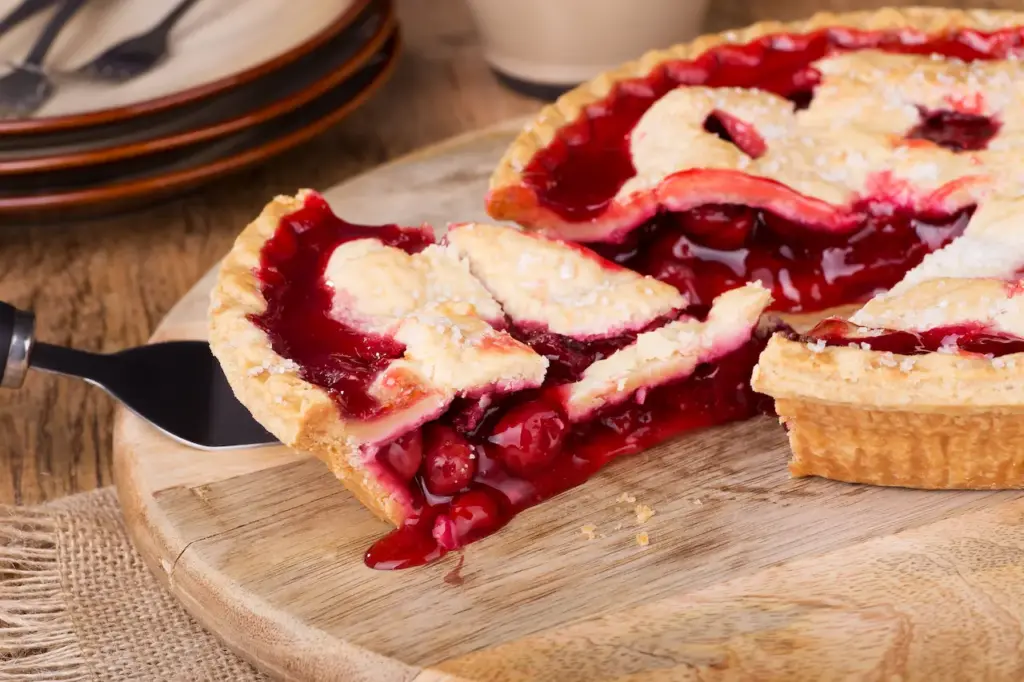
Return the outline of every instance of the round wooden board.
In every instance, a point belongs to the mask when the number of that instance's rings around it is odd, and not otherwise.
[[[845,679],[883,680],[1024,679],[1024,504],[1017,493],[933,492],[865,487],[787,476],[785,434],[774,420],[764,418],[695,433],[614,464],[585,485],[524,513],[499,533],[428,567],[397,572],[375,572],[362,565],[363,551],[388,528],[358,504],[320,462],[281,447],[214,453],[185,449],[122,410],[115,429],[115,465],[118,490],[135,543],[151,569],[196,618],[240,654],[274,676],[297,680],[557,680],[561,682],[606,680]],[[486,218],[481,202],[490,170],[521,124],[516,122],[453,140],[376,170],[325,193],[337,212],[355,222],[433,223]],[[203,338],[210,274],[168,316],[154,338]],[[657,512],[642,526],[623,492]],[[638,547],[636,533],[649,533],[650,546]],[[580,531],[584,525],[596,526],[593,540]]]

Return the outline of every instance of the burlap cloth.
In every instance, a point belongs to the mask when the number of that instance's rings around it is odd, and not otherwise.
[[[155,580],[131,545],[113,489],[108,488],[35,507],[0,507],[0,681],[131,680],[228,680],[244,682],[269,679],[224,648],[215,637],[202,629]]]

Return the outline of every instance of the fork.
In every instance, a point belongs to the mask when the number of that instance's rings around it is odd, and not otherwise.
[[[14,8],[5,16],[0,21],[0,35],[4,35],[10,30],[19,24],[55,4],[59,0],[24,0],[18,6]]]
[[[23,117],[37,110],[53,95],[54,83],[41,67],[59,33],[81,7],[85,4],[86,0],[65,0],[47,24],[23,63],[0,79],[0,118]]]
[[[104,80],[119,82],[130,80],[150,70],[166,58],[169,52],[168,40],[171,31],[177,23],[198,0],[181,0],[164,18],[148,31],[127,39],[109,48],[94,59],[78,69],[77,73]]]
[[[20,388],[30,368],[83,379],[103,389],[136,414],[170,437],[189,446],[206,450],[221,450],[278,443],[276,439],[258,424],[235,397],[207,343],[200,341],[176,341],[152,344],[108,354],[95,353],[38,342],[34,338],[34,315],[0,301],[0,388]]]

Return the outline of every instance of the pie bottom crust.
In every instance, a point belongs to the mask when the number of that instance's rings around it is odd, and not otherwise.
[[[794,477],[818,476],[846,482],[925,489],[1024,489],[1024,406],[1015,395],[1015,378],[986,358],[965,358],[935,353],[913,357],[913,368],[899,368],[886,354],[843,347],[814,350],[806,344],[775,336],[762,355],[751,382],[756,391],[771,387],[779,419],[787,427],[792,455],[788,469]]]
[[[1024,487],[1024,448],[1018,447],[1024,440],[1024,409],[1005,412],[960,410],[954,413],[922,413],[879,410],[797,400],[778,400],[775,405],[782,422],[789,427],[793,456],[789,464],[789,472],[796,477],[818,476],[846,482],[925,489],[1000,489]]]

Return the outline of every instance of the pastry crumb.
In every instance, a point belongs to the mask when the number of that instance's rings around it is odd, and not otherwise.
[[[644,524],[656,513],[651,507],[641,504],[637,504],[634,509],[638,524]]]
[[[586,524],[580,528],[582,534],[589,540],[594,540],[596,537],[596,533],[597,527],[592,524]]]
[[[636,534],[636,543],[641,547],[647,547],[650,543],[649,535],[645,532],[641,532]]]
[[[700,499],[698,498],[693,500],[693,504],[698,506],[702,506],[703,505],[703,501]]]
[[[618,531],[622,529],[623,525],[620,521],[614,528],[614,530]]]
[[[632,503],[636,502],[636,497],[630,493],[624,492],[616,500],[616,502],[621,503]]]

